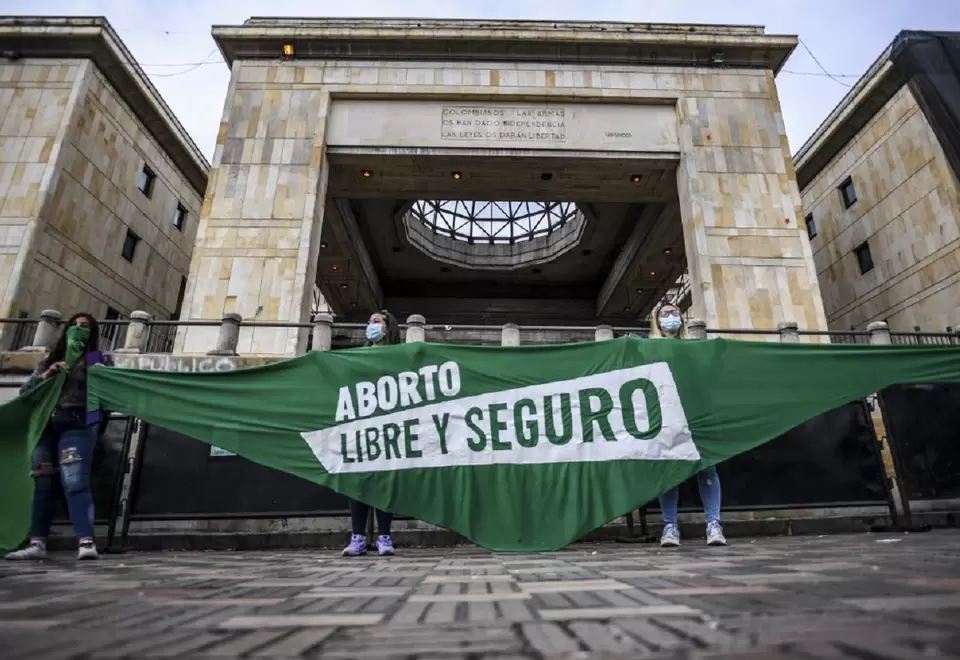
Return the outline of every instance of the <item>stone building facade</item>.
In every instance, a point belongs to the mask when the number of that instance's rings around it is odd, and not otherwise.
[[[442,311],[457,303],[480,314],[488,302],[471,297],[479,285],[464,269],[423,269],[418,286],[392,287],[390,281],[405,272],[388,264],[411,247],[403,240],[382,247],[376,242],[395,230],[388,219],[402,203],[378,217],[369,203],[367,217],[341,202],[378,196],[400,201],[445,194],[480,200],[476,195],[510,195],[518,181],[537,199],[561,194],[599,201],[645,202],[648,214],[629,218],[616,251],[611,249],[596,292],[583,283],[581,298],[561,301],[572,322],[629,322],[643,317],[689,264],[692,312],[715,327],[772,328],[787,320],[805,329],[824,329],[826,323],[810,246],[803,232],[801,204],[776,90],[775,74],[796,44],[796,37],[765,35],[762,28],[736,27],[491,21],[250,19],[243,26],[214,28],[214,36],[231,68],[231,79],[202,213],[184,308],[186,319],[216,320],[229,313],[260,321],[308,323],[315,282],[336,314],[350,316],[352,307],[415,310],[417,304]],[[483,132],[452,134],[442,128],[447,106],[520,114],[530,108],[585,118],[552,143],[510,134],[491,141]],[[240,352],[291,356],[305,347],[305,331],[260,326],[241,329]],[[191,328],[178,336],[178,351],[203,352],[215,341],[216,328]],[[500,323],[533,303],[498,306]],[[629,229],[645,222],[659,229],[657,241]],[[465,170],[454,189],[447,176],[458,164]],[[512,167],[525,161],[540,177]],[[503,288],[525,280],[519,271]],[[547,279],[548,266],[529,272]]]
[[[893,331],[943,332],[960,330],[960,186],[931,120],[918,102],[910,77],[924,74],[904,69],[897,57],[916,37],[905,33],[892,43],[796,155],[796,165],[808,233],[830,329],[841,331],[864,328],[872,321],[886,321]],[[942,83],[957,77],[942,70]]]
[[[124,318],[135,310],[145,311],[160,319],[169,319],[180,311],[209,165],[104,19],[0,18],[0,36],[6,58],[0,61],[0,317],[35,318],[45,309],[55,309],[66,315],[86,310],[99,318]],[[29,340],[0,325],[0,346]],[[108,339],[117,332],[107,330]]]

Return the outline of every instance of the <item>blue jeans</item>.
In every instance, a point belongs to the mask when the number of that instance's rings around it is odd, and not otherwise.
[[[708,523],[720,521],[721,496],[721,487],[717,472],[715,467],[710,467],[697,474],[700,497],[704,508],[706,521]],[[674,488],[660,496],[659,500],[664,524],[677,524],[677,516],[679,496],[679,488]]]
[[[97,439],[97,425],[88,426],[84,409],[63,409],[54,413],[32,455],[32,467],[35,484],[30,535],[34,538],[44,538],[48,536],[56,510],[57,499],[61,485],[66,498],[70,521],[78,538],[94,538],[94,505],[90,484],[92,461]]]

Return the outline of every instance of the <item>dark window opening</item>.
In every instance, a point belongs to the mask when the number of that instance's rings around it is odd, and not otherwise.
[[[857,200],[856,192],[852,181],[852,177],[847,177],[840,185],[838,189],[841,195],[845,208],[850,208]]]
[[[121,254],[123,258],[129,262],[133,261],[137,246],[141,239],[137,234],[128,229],[126,235]]]
[[[808,238],[811,240],[816,237],[818,233],[816,223],[812,213],[805,215],[805,221],[807,230]]]
[[[865,274],[871,271],[875,267],[868,242],[864,242],[864,243],[853,249],[856,256],[859,268],[861,274]]]
[[[110,342],[114,342],[118,335],[120,325],[109,323],[105,323],[100,332],[101,336]],[[120,319],[120,312],[115,308],[108,306],[104,317],[104,321],[116,321]]]
[[[149,166],[144,165],[138,176],[137,185],[138,189],[148,198],[152,196],[153,189],[156,176]]]
[[[178,203],[175,212],[173,222],[176,229],[182,232],[186,224],[188,212],[186,208],[182,204]]]
[[[181,281],[174,313],[171,316],[171,320],[179,320],[182,311],[182,307],[184,300],[187,281],[187,277],[181,277]]]

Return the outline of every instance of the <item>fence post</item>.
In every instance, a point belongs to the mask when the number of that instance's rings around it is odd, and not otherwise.
[[[912,524],[909,503],[909,498],[905,491],[905,487],[897,469],[897,463],[890,440],[890,436],[885,422],[878,392],[865,397],[875,435],[880,446],[880,455],[892,502],[895,523],[902,527],[909,528]],[[869,341],[870,345],[891,345],[891,337],[887,322],[872,322],[866,327],[870,334]]]
[[[425,319],[422,315],[416,314],[412,314],[407,319],[406,343],[421,343],[425,342]]]
[[[507,323],[502,326],[501,345],[504,346],[520,346],[520,331],[518,325],[511,323]]]
[[[687,326],[687,331],[689,339],[707,339],[706,326],[706,322],[700,319],[693,318],[688,321]]]
[[[888,325],[886,322],[873,322],[867,325],[867,329],[870,334],[869,341],[870,345],[887,345],[891,344],[891,337]]]
[[[218,339],[216,349],[208,353],[208,355],[215,356],[236,356],[239,342],[239,331],[242,320],[242,316],[237,313],[228,313],[223,316],[219,331]]]
[[[319,313],[314,316],[313,326],[312,350],[322,352],[331,350],[332,344],[332,335],[333,315],[326,313]]]
[[[128,326],[123,347],[115,350],[116,353],[137,354],[146,352],[150,331],[149,325],[152,320],[152,315],[143,311],[133,311],[130,315],[130,322]]]
[[[23,349],[24,351],[37,352],[48,352],[53,349],[58,337],[58,328],[63,315],[58,311],[49,309],[41,311],[40,320],[35,331],[34,337],[31,345]]]
[[[614,333],[613,328],[609,325],[600,325],[595,328],[595,341],[606,341],[614,339]]]
[[[798,324],[795,322],[788,321],[784,322],[778,323],[777,329],[780,336],[780,342],[793,343],[799,343]]]

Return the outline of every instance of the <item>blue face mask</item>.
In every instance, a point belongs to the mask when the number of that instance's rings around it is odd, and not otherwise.
[[[671,316],[669,317],[660,319],[660,326],[662,330],[669,332],[677,332],[681,328],[682,320],[676,316]]]
[[[378,343],[384,338],[384,332],[382,324],[378,323],[369,323],[366,328],[366,336],[367,340],[373,343]]]

